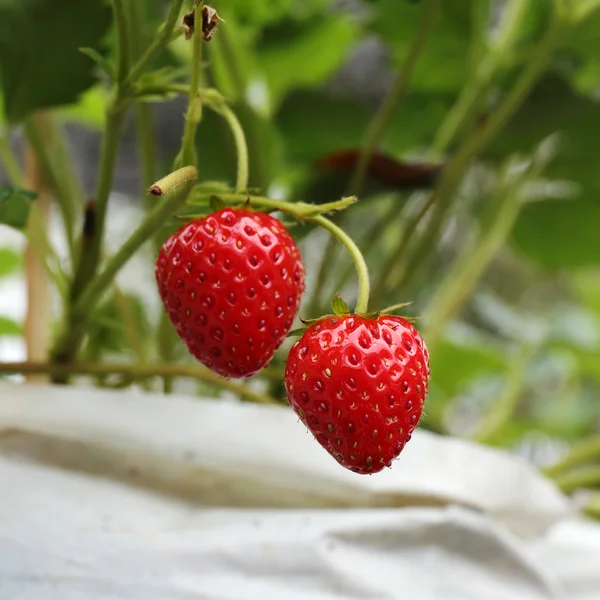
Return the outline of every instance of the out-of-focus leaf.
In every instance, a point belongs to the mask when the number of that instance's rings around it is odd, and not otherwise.
[[[26,0],[19,2],[0,2],[0,49],[1,79],[6,114],[9,121],[14,122],[21,120],[34,110],[72,103],[95,82],[95,66],[90,59],[77,50],[81,47],[99,48],[111,22],[111,12],[107,2],[100,0]]]
[[[485,375],[497,374],[506,368],[506,359],[501,349],[487,343],[476,344],[472,342],[464,343],[447,339],[436,346],[436,352],[431,358],[431,376],[433,384],[451,398],[461,392],[470,381]]]
[[[597,144],[595,132],[600,125],[600,103],[588,98],[576,95],[564,80],[556,76],[547,76],[537,87],[501,135],[496,138],[484,154],[484,158],[495,160],[514,152],[529,152],[542,138],[559,131],[561,139],[558,155],[546,169],[544,174],[551,179],[572,181],[579,187],[579,194],[572,199],[562,200],[550,199],[529,204],[523,208],[513,232],[513,239],[518,249],[545,268],[576,267],[600,264],[600,248],[596,241],[600,227],[600,181],[595,164],[591,157],[595,156]]]
[[[22,266],[22,258],[21,254],[9,248],[0,248],[0,278],[8,276],[19,270]]]
[[[586,199],[580,199],[573,201],[550,201],[533,203],[524,207],[513,231],[513,240],[517,248],[544,268],[566,268],[585,267],[600,264],[600,246],[598,242],[600,227],[600,204]]]
[[[18,336],[22,335],[22,326],[13,320],[6,317],[0,316],[0,336]]]
[[[357,40],[358,28],[344,16],[338,16],[312,20],[301,24],[293,21],[279,22],[276,27],[266,32],[259,47],[260,63],[269,83],[271,98],[271,106],[277,107],[287,93],[292,90],[300,88],[314,88],[335,72],[346,58],[353,43]]]
[[[470,74],[471,65],[468,59],[473,31],[473,2],[469,0],[452,0],[452,2],[442,2],[429,36],[421,53],[411,81],[411,88],[418,91],[457,92]],[[381,0],[377,5],[372,29],[387,42],[392,52],[394,61],[399,68],[405,63],[417,31],[428,8],[423,2],[414,4],[395,0]],[[479,0],[480,4],[489,2]]]
[[[58,116],[67,121],[79,123],[93,129],[100,130],[104,124],[108,97],[107,89],[100,85],[96,85],[85,92],[81,95],[77,103],[68,105],[57,109],[56,112]]]
[[[345,99],[338,99],[318,91],[303,90],[294,92],[286,98],[276,116],[276,122],[285,139],[287,155],[293,160],[302,161],[313,161],[324,155],[341,148],[353,147],[359,145],[370,118],[370,112],[365,105]]]
[[[37,195],[33,192],[10,187],[0,187],[0,224],[7,225],[18,230],[22,230],[26,227],[32,202],[36,199]]]

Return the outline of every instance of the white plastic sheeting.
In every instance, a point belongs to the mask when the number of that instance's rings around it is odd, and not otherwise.
[[[0,600],[185,600],[192,599],[237,600],[444,599],[451,600],[597,600],[600,596],[600,527],[577,517],[567,500],[529,465],[512,456],[460,440],[444,438],[418,431],[392,469],[373,476],[358,476],[339,467],[313,440],[289,409],[228,402],[57,387],[4,384],[0,384]]]

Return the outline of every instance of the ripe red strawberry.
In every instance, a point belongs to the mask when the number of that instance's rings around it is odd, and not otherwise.
[[[219,375],[232,378],[248,377],[255,374],[267,364],[290,330],[304,290],[305,270],[301,255],[293,239],[282,223],[268,214],[227,208],[185,225],[167,240],[158,255],[155,273],[160,296],[176,331],[196,358]]]
[[[371,474],[390,466],[409,440],[421,416],[428,388],[429,376],[429,356],[423,340],[409,321],[398,316],[382,315],[376,318],[349,316],[328,316],[311,325],[291,350],[286,364],[285,383],[289,401],[293,409],[323,447],[346,468],[361,474]]]

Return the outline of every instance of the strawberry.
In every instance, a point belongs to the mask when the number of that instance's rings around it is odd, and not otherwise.
[[[267,364],[290,330],[304,290],[305,270],[301,255],[293,239],[281,222],[268,214],[227,208],[185,225],[167,239],[158,256],[155,273],[161,299],[178,334],[196,358],[219,375],[231,378],[242,378],[254,375]]]
[[[289,403],[320,444],[344,467],[359,474],[372,474],[390,466],[409,440],[421,416],[429,384],[429,356],[423,340],[410,322],[398,316],[384,315],[368,316],[349,315],[324,317],[310,326],[290,351],[286,366],[285,382]]]

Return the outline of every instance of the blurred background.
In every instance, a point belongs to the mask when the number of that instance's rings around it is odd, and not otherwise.
[[[406,301],[430,348],[432,380],[422,428],[510,449],[547,468],[569,455],[568,461],[549,471],[565,491],[600,487],[600,191],[598,152],[600,68],[600,12],[594,2],[482,0],[213,0],[223,21],[203,57],[202,85],[220,90],[242,123],[250,150],[250,187],[273,198],[323,203],[356,193],[360,203],[335,218],[362,248],[372,273],[372,309]],[[58,193],[66,186],[81,200],[76,216],[82,224],[84,203],[94,192],[109,90],[106,73],[76,48],[93,47],[101,60],[114,60],[115,36],[109,4],[101,1],[23,2],[0,2],[0,70],[3,104],[0,163],[0,208],[0,232],[0,359],[6,363],[46,360],[65,304],[61,286],[73,265],[53,197],[58,191],[52,164],[63,167]],[[128,111],[109,204],[106,255],[116,252],[148,207],[145,189],[170,171],[181,142],[187,97],[160,89],[153,97],[148,93]],[[148,244],[128,265],[96,310],[79,357],[83,363],[193,363],[181,344],[161,328],[160,309],[153,281],[154,245]],[[313,318],[328,312],[331,298],[339,291],[350,304],[356,299],[356,279],[348,255],[322,231],[297,224],[290,229],[300,242],[310,278],[300,317]],[[234,183],[237,150],[224,121],[206,109],[196,135],[200,180]],[[130,0],[138,54],[150,43],[169,6],[164,0]],[[252,399],[286,404],[281,374],[289,345],[285,345],[267,370],[246,385]],[[191,57],[190,44],[180,35],[152,65],[153,73],[169,73],[174,81],[187,81]],[[17,188],[36,192],[38,217],[16,232],[8,201]],[[173,389],[200,396],[248,397],[240,387],[187,378],[175,381]],[[92,380],[93,385],[163,390],[158,377],[139,382],[103,375]],[[5,375],[20,381],[17,367],[5,368]],[[148,89],[159,75],[146,75]]]

